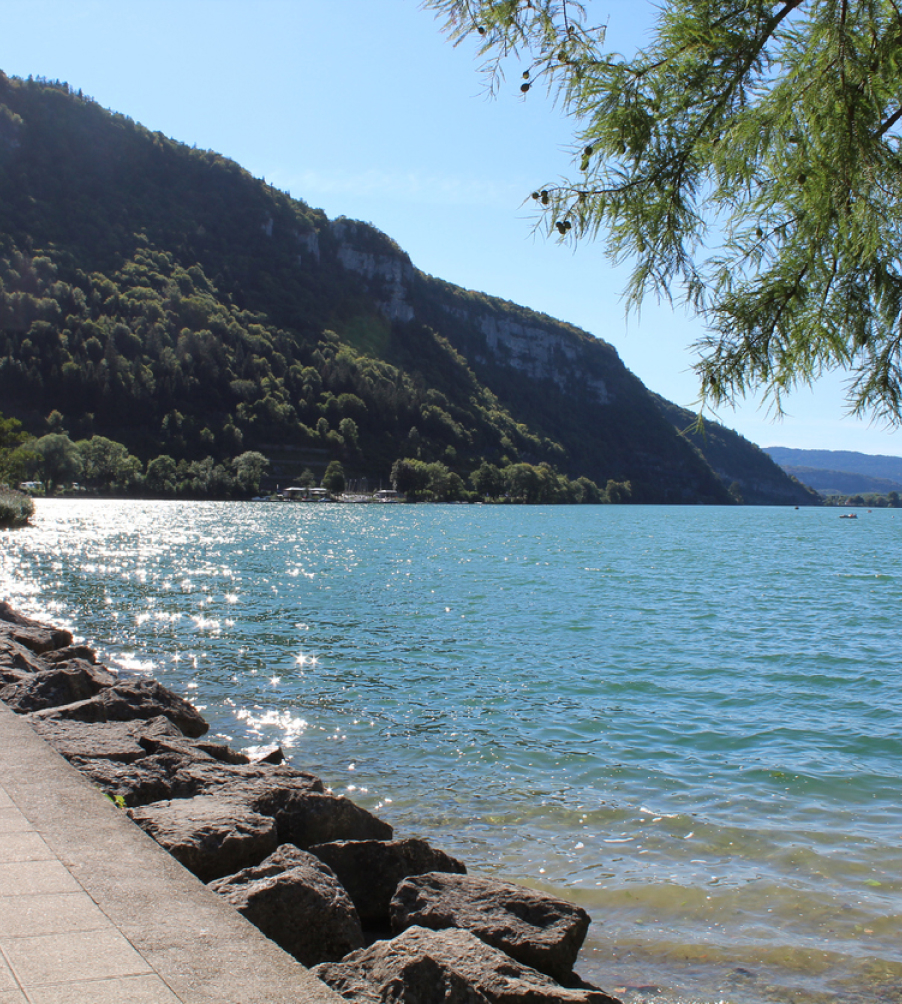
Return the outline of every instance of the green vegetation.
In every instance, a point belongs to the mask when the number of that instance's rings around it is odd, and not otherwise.
[[[782,394],[834,367],[851,373],[849,400],[854,409],[897,423],[902,422],[902,353],[898,333],[902,319],[902,275],[898,213],[902,109],[899,102],[900,12],[894,0],[850,4],[817,0],[754,0],[726,5],[718,0],[669,0],[658,5],[657,29],[648,46],[629,59],[606,50],[604,29],[587,26],[585,7],[576,0],[424,0],[447,18],[446,29],[454,40],[476,39],[493,88],[499,86],[506,61],[515,61],[523,95],[546,87],[575,122],[573,180],[538,187],[533,197],[549,231],[568,241],[604,235],[613,260],[634,262],[628,293],[635,305],[647,294],[683,296],[708,322],[710,334],[699,343],[702,398],[718,403],[763,388],[779,409]]]
[[[706,460],[673,427],[610,345],[567,324],[483,294],[466,291],[417,272],[395,242],[369,226],[342,219],[335,221],[259,181],[222,156],[177,144],[97,105],[62,84],[0,78],[0,203],[5,207],[0,242],[0,400],[21,438],[6,452],[10,483],[37,478],[49,492],[76,481],[87,492],[175,497],[245,497],[291,484],[379,483],[394,469],[415,498],[502,498],[566,502],[624,501],[732,504],[733,498]]]
[[[34,513],[34,504],[31,498],[21,493],[4,488],[0,485],[0,529],[19,527],[26,525]]]

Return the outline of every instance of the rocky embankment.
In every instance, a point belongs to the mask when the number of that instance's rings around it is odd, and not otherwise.
[[[0,700],[27,718],[38,733],[107,794],[177,860],[345,999],[363,1004],[619,1004],[616,999],[579,979],[572,970],[591,919],[582,908],[520,886],[468,873],[464,864],[418,838],[395,839],[390,825],[348,799],[331,793],[318,777],[288,764],[278,750],[257,761],[203,737],[209,726],[193,706],[152,679],[122,679],[98,663],[93,649],[75,644],[69,632],[28,619],[0,601]]]

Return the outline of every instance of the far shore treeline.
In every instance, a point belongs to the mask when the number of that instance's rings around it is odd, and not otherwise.
[[[363,491],[392,486],[411,501],[499,500],[548,503],[819,504],[819,496],[785,474],[762,450],[714,422],[698,430],[692,414],[650,393],[622,363],[612,345],[562,322],[487,295],[458,288],[418,271],[394,241],[367,224],[328,217],[213,152],[190,149],[100,106],[65,83],[7,78],[0,72],[0,402],[5,417],[1,483],[41,482],[45,493],[76,482],[87,493],[144,497],[244,498],[294,484],[323,484]]]

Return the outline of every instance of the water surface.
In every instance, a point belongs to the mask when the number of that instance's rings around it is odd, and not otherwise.
[[[389,820],[400,836],[419,834],[483,871],[557,893],[583,904],[595,918],[578,970],[631,1000],[684,1001],[902,1001],[900,936],[902,708],[899,640],[901,514],[882,509],[842,521],[835,510],[667,507],[318,506],[297,504],[39,501],[34,529],[0,534],[0,592],[18,606],[66,624],[124,672],[150,673],[201,705],[215,732],[242,749],[280,744],[294,761]]]

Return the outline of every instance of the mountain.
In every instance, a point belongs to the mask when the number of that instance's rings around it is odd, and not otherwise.
[[[746,504],[773,504],[818,505],[822,502],[814,485],[800,477],[796,478],[794,471],[784,470],[768,453],[735,432],[717,423],[707,422],[698,430],[697,415],[654,394],[660,410],[692,444],[724,483],[730,486]]]
[[[902,483],[888,479],[871,477],[861,474],[795,465],[784,465],[784,471],[822,494],[852,495],[857,494],[885,494],[902,491]]]
[[[839,473],[860,475],[867,479],[875,479],[893,483],[893,488],[887,490],[899,490],[902,485],[902,457],[882,455],[870,455],[849,451],[807,450],[782,447],[767,447],[766,452],[782,467],[804,467],[808,472],[819,471],[825,475]],[[854,491],[882,491],[883,489],[861,487],[849,490]],[[823,481],[820,474],[815,476]]]
[[[285,478],[340,458],[350,476],[387,481],[393,462],[401,458],[443,465],[464,480],[482,464],[517,465],[598,483],[629,482],[633,502],[731,503],[723,479],[663,413],[657,401],[623,364],[612,346],[568,324],[482,293],[464,290],[418,271],[396,243],[367,223],[328,217],[211,151],[194,150],[102,108],[64,84],[0,77],[0,401],[36,435],[52,410],[71,436],[103,435],[124,444],[144,463],[163,453],[177,461],[224,460],[248,448],[265,452]],[[761,501],[783,501],[786,480]]]

